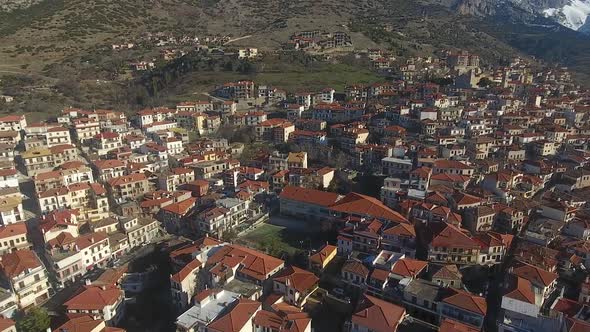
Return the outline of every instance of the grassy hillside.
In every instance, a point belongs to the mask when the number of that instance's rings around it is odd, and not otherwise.
[[[443,6],[450,1],[437,0],[222,0],[46,0],[29,8],[0,15],[0,75],[21,73],[43,77],[50,85],[70,79],[79,81],[118,78],[99,76],[101,68],[118,67],[125,63],[120,56],[107,50],[110,43],[134,40],[147,32],[187,33],[201,36],[219,34],[237,36],[251,36],[234,44],[270,49],[278,48],[295,31],[314,29],[333,31],[347,31],[352,35],[355,46],[360,49],[377,46],[391,49],[400,56],[415,55],[427,55],[442,49],[466,49],[481,54],[489,63],[500,62],[516,55],[532,55],[548,61],[558,61],[575,68],[582,73],[590,73],[590,39],[562,28],[547,27],[519,22],[512,14],[487,20],[459,15],[450,8]],[[285,78],[279,74],[263,70],[270,83]],[[309,85],[317,79],[307,73]]]

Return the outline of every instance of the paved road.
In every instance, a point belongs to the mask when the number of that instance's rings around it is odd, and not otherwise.
[[[237,41],[245,39],[250,38],[253,36],[251,35],[247,35],[245,36],[240,37],[232,39],[231,39],[224,43],[223,45],[226,45],[231,43]]]

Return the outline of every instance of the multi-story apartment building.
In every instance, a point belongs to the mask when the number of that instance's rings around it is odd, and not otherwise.
[[[49,299],[49,292],[50,284],[48,278],[48,274],[42,262],[34,252],[28,249],[22,249],[14,252],[2,255],[1,260],[1,269],[3,282],[13,290],[17,298],[19,308],[24,309],[34,305],[40,305]]]
[[[22,204],[22,196],[17,188],[5,188],[0,190],[0,220],[2,225],[7,225],[15,223],[23,222],[26,220]]]
[[[7,115],[0,118],[0,131],[14,131],[18,132],[27,128],[27,123],[26,119],[24,115]]]
[[[76,139],[80,142],[83,143],[91,139],[100,133],[100,125],[98,121],[88,118],[77,118],[72,121],[74,131]]]
[[[103,320],[110,326],[118,324],[124,316],[125,310],[124,291],[113,285],[105,285],[101,286],[95,285],[85,285],[82,291],[64,303],[67,313],[72,315],[81,314],[88,314],[94,318]]]
[[[101,267],[105,267],[107,262],[111,257],[111,252],[108,235],[104,232],[97,232],[81,235],[75,239],[75,250],[81,252],[82,252],[82,263],[88,271],[96,266]]]
[[[198,214],[195,220],[195,229],[204,234],[213,234],[221,236],[224,232],[232,230],[247,219],[248,215],[248,210],[251,202],[246,200],[245,201],[235,198],[226,198],[217,201],[216,206],[206,210]]]
[[[452,263],[460,265],[471,265],[478,264],[479,260],[481,247],[479,243],[464,233],[456,226],[442,222],[430,224],[433,231],[433,236],[428,246],[428,260],[432,262],[443,263]]]
[[[138,247],[146,244],[151,242],[158,234],[160,230],[159,226],[159,222],[155,219],[146,217],[129,217],[127,218],[121,218],[119,222],[120,222],[122,228],[128,238],[128,242],[131,248]]]
[[[91,169],[83,164],[74,167],[41,173],[38,174],[33,178],[35,186],[35,191],[38,193],[52,189],[54,189],[78,183],[94,183],[94,177]]]
[[[4,226],[0,226],[0,254],[8,253],[16,251],[21,249],[30,248],[31,244],[28,242],[27,235],[27,230],[26,225],[23,221],[18,223],[11,224]]]
[[[194,259],[177,272],[171,275],[170,279],[172,299],[176,309],[181,312],[187,309],[190,304],[193,297],[198,290],[199,285],[197,284],[199,272],[202,268],[202,264],[198,259]]]
[[[240,100],[254,98],[255,96],[255,86],[254,82],[250,81],[239,81],[235,82],[229,82],[224,84],[221,88],[217,90],[218,95],[224,98],[235,100]]]
[[[408,178],[412,169],[413,163],[411,159],[404,159],[389,157],[382,160],[383,174],[390,176],[395,176]]]
[[[174,168],[169,171],[164,172],[158,175],[158,188],[164,190],[169,191],[173,191],[177,190],[177,187],[181,185],[190,183],[195,181],[195,175],[193,170],[188,168]]]
[[[121,136],[117,133],[113,132],[103,132],[96,135],[92,138],[92,146],[99,156],[107,155],[108,152],[114,150],[121,148],[123,144]]]
[[[401,253],[408,257],[413,258],[415,257],[416,246],[416,231],[413,225],[408,223],[401,223],[397,224],[394,224],[382,231],[381,245],[383,249]]]
[[[273,293],[282,295],[285,302],[296,307],[303,307],[305,304],[309,296],[317,289],[319,280],[314,273],[293,266],[289,266],[281,271],[273,277]]]
[[[68,186],[52,189],[39,193],[37,198],[41,211],[48,212],[58,209],[78,209],[78,218],[82,220],[97,220],[108,216],[109,205],[106,191],[102,185],[98,183],[76,183]]]
[[[55,165],[51,151],[47,148],[40,147],[26,151],[20,154],[26,169],[27,175],[31,176],[40,173],[52,170]]]
[[[109,160],[98,160],[94,161],[93,166],[98,175],[99,181],[106,182],[111,179],[120,177],[126,174],[126,166],[124,162],[114,159]]]
[[[18,178],[18,174],[15,168],[9,168],[7,169],[1,169],[0,172],[0,188],[7,188],[5,187],[17,188],[19,187]],[[1,158],[0,156],[0,160],[1,162]]]
[[[144,173],[133,173],[133,174],[121,176],[116,178],[113,178],[107,181],[107,185],[110,193],[115,200],[132,200],[136,199],[140,197],[151,190],[149,183]]]

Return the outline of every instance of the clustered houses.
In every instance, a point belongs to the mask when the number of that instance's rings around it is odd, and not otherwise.
[[[170,252],[170,257],[176,272],[170,276],[172,297],[179,313],[176,323],[178,331],[279,331],[288,330],[297,327],[297,331],[311,331],[311,318],[303,311],[306,301],[317,288],[319,278],[311,272],[292,266],[285,266],[284,261],[255,250],[238,245],[225,243],[209,237],[205,237]]]
[[[14,311],[45,303],[54,291],[74,285],[77,289],[62,303],[65,322],[59,329],[74,331],[85,325],[95,331],[114,331],[127,313],[127,293],[138,293],[151,272],[133,273],[120,263],[134,257],[136,249],[163,242],[170,259],[170,297],[177,314],[177,331],[312,331],[310,311],[337,301],[351,304],[353,311],[342,323],[345,331],[395,331],[416,324],[439,331],[481,331],[491,311],[500,331],[576,331],[590,328],[587,312],[590,284],[590,214],[588,208],[590,193],[590,93],[572,83],[565,68],[533,66],[519,58],[501,67],[481,67],[478,55],[451,51],[438,58],[413,58],[399,64],[388,53],[369,49],[368,56],[374,69],[389,70],[394,79],[368,85],[348,84],[342,93],[331,88],[291,93],[252,81],[228,82],[216,88],[215,98],[141,110],[133,114],[109,110],[65,109],[56,119],[30,125],[22,115],[0,116],[0,315],[8,319]],[[347,34],[306,31],[293,36],[294,48],[345,48],[351,43]],[[313,231],[314,237],[296,239],[287,249],[263,238],[246,242],[244,233],[254,232],[269,219],[286,227],[281,236]],[[447,85],[424,81],[425,75],[452,78]],[[489,290],[501,293],[501,301],[486,302]],[[33,219],[23,206],[35,206],[39,213]],[[93,282],[95,271],[107,270]]]

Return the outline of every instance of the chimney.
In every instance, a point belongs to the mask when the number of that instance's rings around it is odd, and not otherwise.
[[[88,286],[92,284],[91,280],[90,279],[86,279],[83,281],[86,283],[84,284]]]

